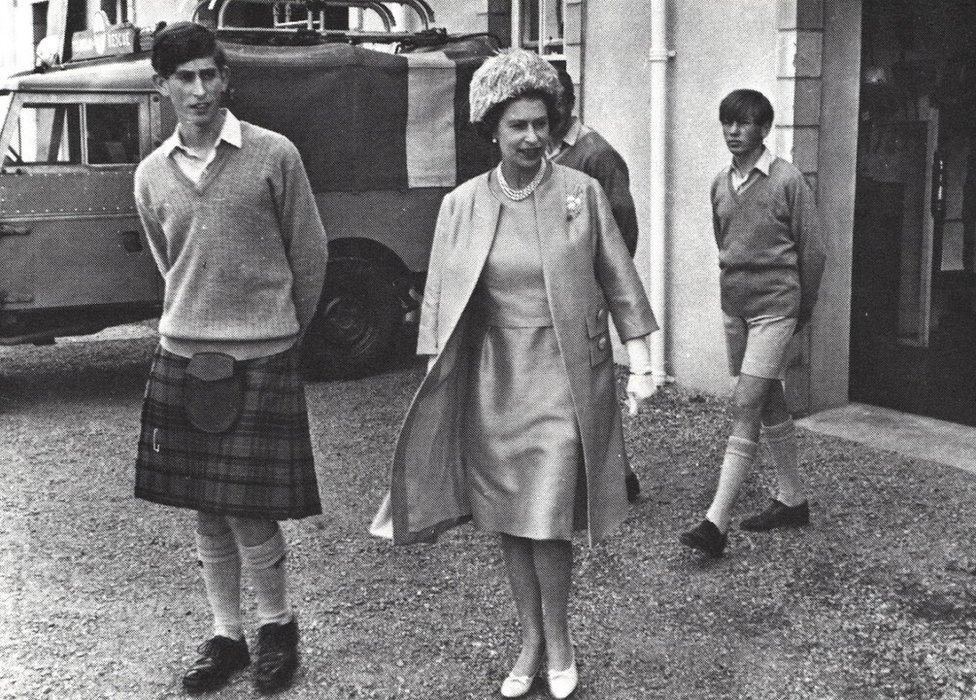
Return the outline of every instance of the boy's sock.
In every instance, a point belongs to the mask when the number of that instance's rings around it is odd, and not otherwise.
[[[731,436],[728,441],[720,473],[718,486],[712,503],[706,515],[707,519],[717,526],[722,533],[727,531],[732,507],[747,473],[754,459],[758,447],[757,443],[747,439]]]
[[[764,434],[775,465],[778,483],[778,490],[777,499],[788,506],[797,506],[805,500],[805,489],[799,473],[798,448],[794,423],[791,417],[785,421],[775,426],[764,426]]]
[[[215,537],[196,533],[197,551],[206,593],[214,618],[214,634],[237,640],[243,637],[242,617],[240,606],[241,561],[237,545],[232,534],[229,532]]]
[[[286,545],[280,529],[265,543],[253,546],[242,546],[242,558],[255,591],[257,602],[257,613],[259,625],[288,623],[292,618],[292,613],[286,597],[285,578],[285,567]]]

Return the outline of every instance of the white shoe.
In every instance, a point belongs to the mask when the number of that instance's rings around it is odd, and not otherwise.
[[[504,680],[500,689],[500,694],[505,698],[518,698],[527,694],[532,686],[536,674],[525,676],[510,674]]]
[[[578,684],[578,675],[576,663],[574,657],[568,669],[560,671],[548,670],[548,680],[550,693],[555,698],[562,700],[569,697],[575,691]]]

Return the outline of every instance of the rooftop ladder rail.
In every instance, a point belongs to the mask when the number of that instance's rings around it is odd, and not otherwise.
[[[417,16],[424,32],[429,31],[434,21],[434,12],[426,0],[391,0],[387,3],[376,0],[294,0],[290,2],[279,0],[199,0],[191,18],[197,22],[209,17],[219,31],[244,31],[264,34],[287,33],[302,29],[313,32],[325,37],[375,41],[396,41],[411,37],[416,33],[392,31],[396,24],[394,15],[387,5],[392,3],[410,7]],[[360,8],[372,11],[378,15],[384,27],[385,32],[370,32],[359,30],[338,30],[325,28],[324,11],[328,7]],[[236,2],[270,5],[274,8],[275,26],[271,28],[265,27],[248,27],[227,25],[226,18],[228,8]],[[291,6],[303,6],[306,10],[305,20],[291,20]],[[284,10],[284,21],[278,21],[280,8]]]
[[[377,0],[329,0],[329,5],[374,11],[379,17],[385,32],[390,33],[396,25],[396,21],[392,12],[388,7]],[[314,16],[310,10],[305,20],[292,20],[289,12],[284,13],[284,19],[278,21],[277,16],[278,5],[284,5],[288,8],[292,3],[278,3],[275,7],[276,14],[275,23],[275,28],[295,29],[305,28],[311,31],[316,31],[314,24]],[[325,25],[324,10],[319,10],[318,28],[323,29]],[[220,28],[226,28],[225,24]]]

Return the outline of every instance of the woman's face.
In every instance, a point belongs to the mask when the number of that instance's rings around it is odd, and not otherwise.
[[[498,142],[503,163],[525,170],[535,170],[544,156],[549,137],[549,123],[546,105],[542,99],[529,97],[517,99],[506,107],[499,121],[495,136]]]

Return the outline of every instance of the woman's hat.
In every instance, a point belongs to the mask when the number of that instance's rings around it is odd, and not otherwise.
[[[489,110],[494,106],[530,91],[539,91],[549,94],[558,105],[562,95],[562,89],[557,72],[554,67],[538,54],[522,49],[509,49],[501,52],[483,63],[473,75],[469,88],[470,120],[473,123],[481,121]]]

